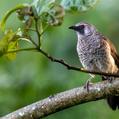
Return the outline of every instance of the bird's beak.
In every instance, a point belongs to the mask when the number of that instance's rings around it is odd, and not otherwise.
[[[70,26],[69,29],[71,29],[75,30],[77,28],[74,26]]]

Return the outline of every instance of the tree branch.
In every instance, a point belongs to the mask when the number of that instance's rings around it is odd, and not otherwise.
[[[111,95],[119,95],[119,80],[117,79],[118,80],[113,80],[113,81],[111,84],[109,81],[105,81],[94,84],[93,83],[90,87],[90,91],[88,93],[87,90],[82,87],[76,88],[54,95],[42,100],[27,106],[9,114],[3,117],[0,118],[3,119],[38,119],[54,113],[59,111],[76,105],[81,104],[92,101],[100,100],[101,99],[106,98],[106,96]]]
[[[86,70],[83,68],[72,66],[67,63],[67,62],[62,59],[58,59],[51,56],[47,53],[41,49],[39,47],[38,51],[42,54],[53,62],[56,62],[63,65],[69,70],[73,70],[82,72],[87,73],[95,74],[98,75],[111,76],[115,77],[119,77],[119,74],[109,73],[104,72],[90,71]]]
[[[65,61],[62,59],[58,59],[53,57],[43,50],[41,49],[37,46],[36,47],[38,48],[30,48],[18,49],[6,52],[5,54],[10,53],[18,52],[25,51],[35,51],[39,52],[51,61],[54,62],[56,62],[63,65],[64,66],[69,70],[73,70],[82,72],[87,73],[89,73],[99,75],[110,76],[115,77],[119,77],[119,74],[110,73],[102,72],[92,71],[86,70],[83,68],[73,66],[69,64]]]
[[[48,27],[47,25],[46,28],[41,32],[40,30],[42,29],[39,29],[39,25],[38,20],[39,22],[40,17],[38,17],[35,13],[34,11],[33,13],[35,24],[35,28],[38,38],[39,44],[34,43],[34,42],[31,38],[31,42],[36,46],[37,51],[44,55],[46,57],[53,62],[56,62],[63,65],[68,69],[71,70],[80,71],[81,72],[94,74],[98,75],[111,76],[115,77],[119,77],[119,74],[115,73],[114,75],[114,73],[104,72],[90,71],[86,70],[83,68],[81,68],[69,65],[69,64],[62,59],[58,59],[53,57],[46,52],[40,48],[41,44],[41,37],[47,29]]]

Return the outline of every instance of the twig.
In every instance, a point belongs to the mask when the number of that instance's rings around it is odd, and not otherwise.
[[[35,41],[31,39],[33,38],[30,37],[30,40],[33,44],[33,46],[34,44],[36,48],[40,48],[39,47]]]
[[[5,52],[4,54],[14,53],[18,52],[27,51],[37,51],[37,49],[35,48],[23,48],[21,49],[16,49],[9,51]]]
[[[48,27],[48,25],[46,25],[42,32],[41,31],[40,36],[42,36],[44,34]]]
[[[47,53],[41,49],[38,49],[40,53],[47,57],[49,59],[53,62],[55,62],[59,63],[63,65],[69,70],[73,70],[82,72],[87,73],[95,74],[98,75],[111,76],[115,77],[119,77],[119,74],[108,73],[102,72],[90,71],[86,70],[83,68],[72,66],[70,65],[62,59],[58,59],[51,56]]]
[[[29,30],[35,32],[36,32],[36,29],[32,28],[25,28],[25,30]]]
[[[41,44],[41,37],[39,29],[38,19],[36,18],[34,18],[35,22],[35,26],[38,38],[39,46],[40,48]]]
[[[62,59],[57,59],[51,56],[40,48],[40,46],[39,48],[37,44],[34,46],[36,46],[38,51],[49,59],[53,62],[56,62],[61,64],[65,66],[66,68],[67,66],[67,69],[71,70],[80,71],[81,72],[94,74],[98,75],[111,76],[115,77],[119,77],[119,74],[115,74],[103,72],[91,71],[86,70],[83,68],[81,68],[69,65],[69,64]],[[35,17],[35,16],[34,14],[35,25],[37,36],[38,36],[39,46],[41,45],[41,41],[39,40],[41,40],[41,36],[43,35],[44,31],[43,32],[42,31],[40,35],[39,27],[38,24],[39,26],[38,22],[39,18]],[[47,28],[46,26],[46,28],[45,31]]]
[[[100,82],[96,84],[92,84],[90,87],[90,91],[88,93],[87,90],[82,87],[72,89],[68,91],[62,92],[58,94],[54,95],[42,100],[27,106],[9,114],[3,117],[0,118],[3,119],[37,119],[48,116],[49,115],[59,111],[76,105],[81,104],[92,101],[100,100],[101,99],[106,98],[106,96],[111,95],[119,95],[119,80],[117,79],[118,80],[113,80],[113,82],[111,83],[108,81]]]
[[[58,59],[53,57],[47,53],[43,50],[41,49],[37,46],[37,48],[32,48],[18,49],[6,52],[5,54],[10,53],[16,52],[27,51],[35,51],[39,52],[51,61],[54,62],[56,62],[63,65],[64,66],[69,70],[73,70],[82,72],[87,73],[89,73],[99,75],[110,76],[115,77],[119,77],[119,74],[110,73],[102,72],[92,71],[86,70],[83,68],[73,66],[69,64],[65,61],[62,59]]]

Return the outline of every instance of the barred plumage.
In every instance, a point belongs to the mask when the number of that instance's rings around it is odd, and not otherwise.
[[[93,25],[86,23],[83,22],[79,23],[74,26],[70,27],[72,29],[76,31],[78,37],[77,44],[77,51],[80,61],[85,69],[93,71],[97,71],[111,73],[119,73],[119,56],[118,56],[115,48],[111,42],[105,37],[100,33],[97,30]],[[116,110],[117,106],[119,109],[119,97],[115,96],[109,96],[107,99],[109,106],[114,110]],[[112,77],[107,77],[103,76],[102,79],[104,80],[108,80],[115,79]]]

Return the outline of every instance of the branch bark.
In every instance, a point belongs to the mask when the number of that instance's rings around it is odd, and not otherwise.
[[[113,80],[111,84],[109,81],[105,81],[90,85],[90,89],[88,93],[87,90],[82,87],[76,88],[63,92],[59,93],[37,102],[20,109],[7,115],[3,117],[0,118],[3,119],[38,119],[54,113],[67,108],[70,107],[80,104],[86,103],[87,102],[99,100],[105,98],[109,95],[119,95],[119,80],[117,79],[118,80]]]

